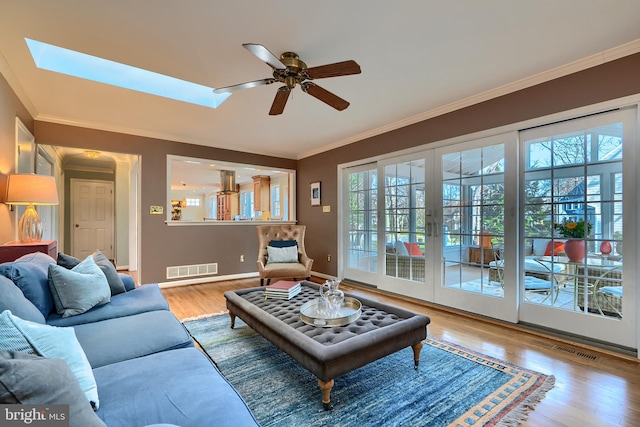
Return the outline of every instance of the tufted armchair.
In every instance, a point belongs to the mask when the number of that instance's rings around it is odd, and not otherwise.
[[[304,240],[306,226],[300,225],[262,225],[257,227],[259,246],[258,258],[257,262],[262,287],[264,284],[264,279],[267,279],[268,286],[271,278],[292,278],[295,280],[304,278],[310,280],[311,270],[313,260],[308,257],[305,251]],[[298,257],[297,262],[268,262],[268,246],[271,246],[271,241],[296,241],[297,245]]]

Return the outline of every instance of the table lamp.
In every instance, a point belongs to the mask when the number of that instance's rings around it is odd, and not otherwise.
[[[55,178],[50,176],[30,174],[12,174],[8,176],[7,185],[7,193],[5,203],[13,205],[27,205],[26,210],[19,221],[19,238],[22,243],[30,243],[42,241],[42,222],[33,205],[58,205],[58,199]]]

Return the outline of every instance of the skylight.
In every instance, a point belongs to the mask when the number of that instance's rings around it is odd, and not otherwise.
[[[228,97],[230,93],[214,94],[212,88],[123,64],[63,48],[26,38],[25,39],[37,67],[43,69],[124,88],[217,109]]]

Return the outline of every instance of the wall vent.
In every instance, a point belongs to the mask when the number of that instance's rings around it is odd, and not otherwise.
[[[553,349],[569,354],[594,361],[598,360],[598,356],[597,356],[593,354],[578,350],[566,346],[558,345],[553,345],[552,348]]]
[[[208,263],[206,264],[188,265],[167,267],[166,272],[166,279],[174,279],[198,276],[216,274],[218,273],[217,263]]]

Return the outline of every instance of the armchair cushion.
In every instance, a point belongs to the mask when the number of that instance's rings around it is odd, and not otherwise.
[[[297,246],[278,247],[267,246],[268,256],[268,263],[298,263],[298,250]]]

